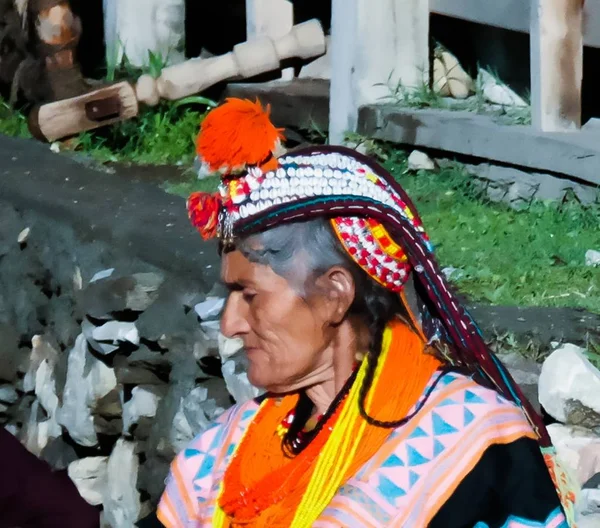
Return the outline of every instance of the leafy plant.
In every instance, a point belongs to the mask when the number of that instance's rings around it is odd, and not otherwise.
[[[17,137],[28,138],[32,137],[28,128],[27,117],[22,112],[10,106],[7,102],[0,100],[0,134]]]

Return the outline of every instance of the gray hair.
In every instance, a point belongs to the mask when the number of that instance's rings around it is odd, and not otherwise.
[[[251,235],[237,242],[236,246],[250,261],[269,266],[276,273],[286,279],[301,296],[306,296],[313,279],[335,266],[340,266],[351,272],[355,282],[356,294],[354,302],[349,313],[363,316],[373,335],[396,315],[405,315],[406,312],[397,294],[391,292],[376,282],[350,258],[335,235],[327,219],[321,218],[314,220],[285,224],[257,234]]]

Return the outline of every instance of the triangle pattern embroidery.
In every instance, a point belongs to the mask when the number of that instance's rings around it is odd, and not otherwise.
[[[409,473],[409,484],[411,488],[419,480],[420,476],[419,474],[411,470]]]
[[[390,468],[393,467],[400,467],[405,466],[404,462],[395,454],[392,454],[392,455],[388,457],[382,465],[382,467]]]
[[[464,425],[466,426],[468,425],[474,420],[475,416],[466,406],[464,409]]]
[[[481,397],[471,391],[467,390],[465,392],[464,398],[464,402],[467,403],[473,404],[480,403],[487,403]]]
[[[458,431],[455,427],[451,425],[442,418],[437,413],[433,412],[432,415],[433,427],[433,431],[435,436],[439,436],[454,433]]]
[[[414,431],[410,434],[409,438],[419,438],[428,437],[429,435],[419,426],[417,426]]]
[[[195,478],[196,480],[201,479],[207,476],[211,473],[214,466],[215,461],[215,457],[207,454],[204,459],[197,473]]]
[[[436,456],[436,457],[444,451],[445,447],[440,441],[436,439],[434,442],[434,456]]]
[[[440,407],[452,405],[455,405],[459,402],[457,402],[451,398],[446,398],[437,406]]]
[[[425,457],[414,448],[410,445],[407,446],[408,464],[410,466],[415,466],[424,464],[430,461],[429,459]]]
[[[401,488],[389,479],[381,475],[379,478],[379,482],[378,489],[385,498],[389,503],[395,506],[395,500],[400,497],[406,495],[406,491]]]

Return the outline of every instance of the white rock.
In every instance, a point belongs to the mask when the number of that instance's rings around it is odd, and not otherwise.
[[[262,391],[250,384],[246,372],[240,371],[236,367],[236,363],[232,358],[222,364],[222,371],[226,386],[228,391],[238,404],[243,403],[258,396]]]
[[[45,358],[40,365],[36,374],[35,389],[35,393],[42,407],[46,412],[48,416],[47,425],[49,438],[57,438],[62,434],[62,430],[57,420],[57,416],[59,405],[59,400],[57,395],[55,374],[54,369],[55,365]]]
[[[228,359],[238,353],[243,347],[243,341],[240,339],[234,339],[228,338],[219,332],[218,339],[218,348],[220,357],[224,361]]]
[[[76,486],[82,497],[90,504],[96,506],[102,504],[108,483],[107,479],[108,461],[108,457],[99,456],[97,457],[88,457],[71,462],[67,469],[67,473]]]
[[[428,155],[418,150],[413,150],[408,158],[408,168],[411,170],[433,170],[436,168],[435,163]]]
[[[509,106],[528,107],[527,103],[518,95],[512,90],[505,85],[498,82],[496,78],[484,69],[479,69],[479,83],[483,96],[488,102],[504,106]]]
[[[195,305],[195,312],[203,321],[207,321],[218,317],[222,311],[226,301],[225,299],[216,297],[207,297],[205,301],[202,302]]]
[[[19,397],[17,392],[15,388],[11,385],[0,385],[0,402],[8,404],[12,404],[16,402]]]
[[[204,387],[197,387],[185,398],[181,398],[178,409],[174,417],[172,427],[169,434],[169,439],[171,444],[177,452],[183,449],[196,435],[200,431],[196,431],[190,422],[186,410],[186,400],[188,400],[187,407],[194,406],[201,411],[203,406],[207,400],[208,392]]]
[[[17,239],[18,243],[20,244],[25,243],[28,238],[30,233],[30,229],[31,228],[27,227],[20,232]]]
[[[43,361],[47,361],[53,368],[57,363],[59,356],[58,351],[42,336],[38,335],[34,335],[32,339],[32,349],[30,354],[29,365],[23,381],[24,392],[30,392],[35,390],[37,371]]]
[[[74,291],[78,291],[82,290],[83,286],[83,278],[81,273],[81,269],[77,266],[76,265],[72,280]]]
[[[577,528],[600,528],[600,514],[595,514],[593,515],[589,515],[581,516],[577,521]]]
[[[102,270],[94,274],[95,275],[91,278],[90,283],[93,283],[103,279],[105,279],[109,277],[114,273],[115,269],[114,268],[110,268],[108,269]]]
[[[582,485],[592,476],[597,472],[600,465],[600,437],[583,428],[554,423],[548,426],[548,430],[559,459],[572,476],[576,482]]]
[[[600,415],[600,372],[589,361],[581,348],[571,344],[565,344],[556,350],[544,361],[539,382],[539,401],[546,411],[559,422],[567,423],[569,416],[569,408],[570,402],[578,402],[584,407]]]
[[[215,400],[208,398],[208,390],[204,387],[196,387],[184,398],[180,398],[178,409],[174,417],[171,428],[169,432],[169,441],[176,452],[185,448],[193,438],[210,426],[210,424],[225,410],[216,405]]]
[[[442,269],[442,272],[447,280],[456,279],[461,278],[459,277],[463,275],[463,270],[450,266],[449,266]]]
[[[210,425],[225,409],[218,407],[215,400],[208,398],[209,390],[204,387],[197,387],[190,392],[190,394],[183,400],[181,408],[195,436],[207,429]]]
[[[161,398],[156,388],[150,386],[146,387],[138,386],[132,389],[131,399],[123,404],[123,432],[129,432],[132,426],[139,423],[141,417],[151,418],[155,417]]]
[[[215,320],[213,321],[206,321],[201,323],[200,325],[206,336],[209,340],[214,341],[218,340],[218,336],[220,331],[220,320]]]
[[[139,346],[140,338],[139,333],[134,323],[129,322],[109,321],[101,326],[94,328],[92,332],[93,339],[97,341],[111,342],[115,344],[126,341]]]
[[[195,436],[194,432],[183,410],[183,397],[180,402],[180,406],[173,419],[172,426],[169,432],[169,441],[175,452],[178,452],[185,448]]]
[[[16,423],[10,423],[6,425],[5,426],[5,430],[12,434],[13,436],[18,437],[21,429],[20,428]]]
[[[119,345],[104,343],[100,343],[93,337],[93,333],[96,328],[98,328],[87,319],[84,319],[81,324],[81,330],[86,340],[90,346],[92,348],[97,352],[104,355],[109,355],[119,349]]]
[[[113,370],[87,352],[87,344],[83,334],[79,334],[74,347],[69,354],[66,380],[62,400],[62,405],[58,411],[57,416],[59,423],[67,429],[71,437],[79,444],[90,447],[97,445],[97,437],[91,412],[95,407],[96,403],[116,387],[117,381]]]
[[[106,520],[112,528],[132,528],[139,519],[141,508],[140,497],[137,487],[139,464],[135,443],[119,438],[108,460],[108,481],[105,495],[103,501],[105,516]]]
[[[49,423],[49,420],[39,421],[40,413],[40,402],[36,399],[32,404],[29,412],[29,416],[23,428],[20,432],[20,439],[28,451],[39,457],[42,451],[52,438],[56,438],[50,434],[56,430],[54,423]]]
[[[588,250],[585,256],[585,260],[586,266],[590,266],[595,267],[600,266],[600,251],[594,250]]]
[[[600,489],[597,488],[593,489],[582,489],[578,497],[578,501],[577,508],[580,513],[585,516],[592,514],[600,515]]]

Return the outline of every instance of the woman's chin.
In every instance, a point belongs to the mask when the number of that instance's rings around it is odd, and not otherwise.
[[[265,372],[254,372],[252,367],[250,367],[247,372],[248,380],[253,386],[273,394],[284,394],[288,392],[285,385],[279,380],[274,379],[272,376],[265,375]]]
[[[248,380],[252,385],[260,389],[267,390],[271,380],[270,381],[269,376],[265,376],[264,372],[262,372],[251,365],[250,365],[247,372]]]

